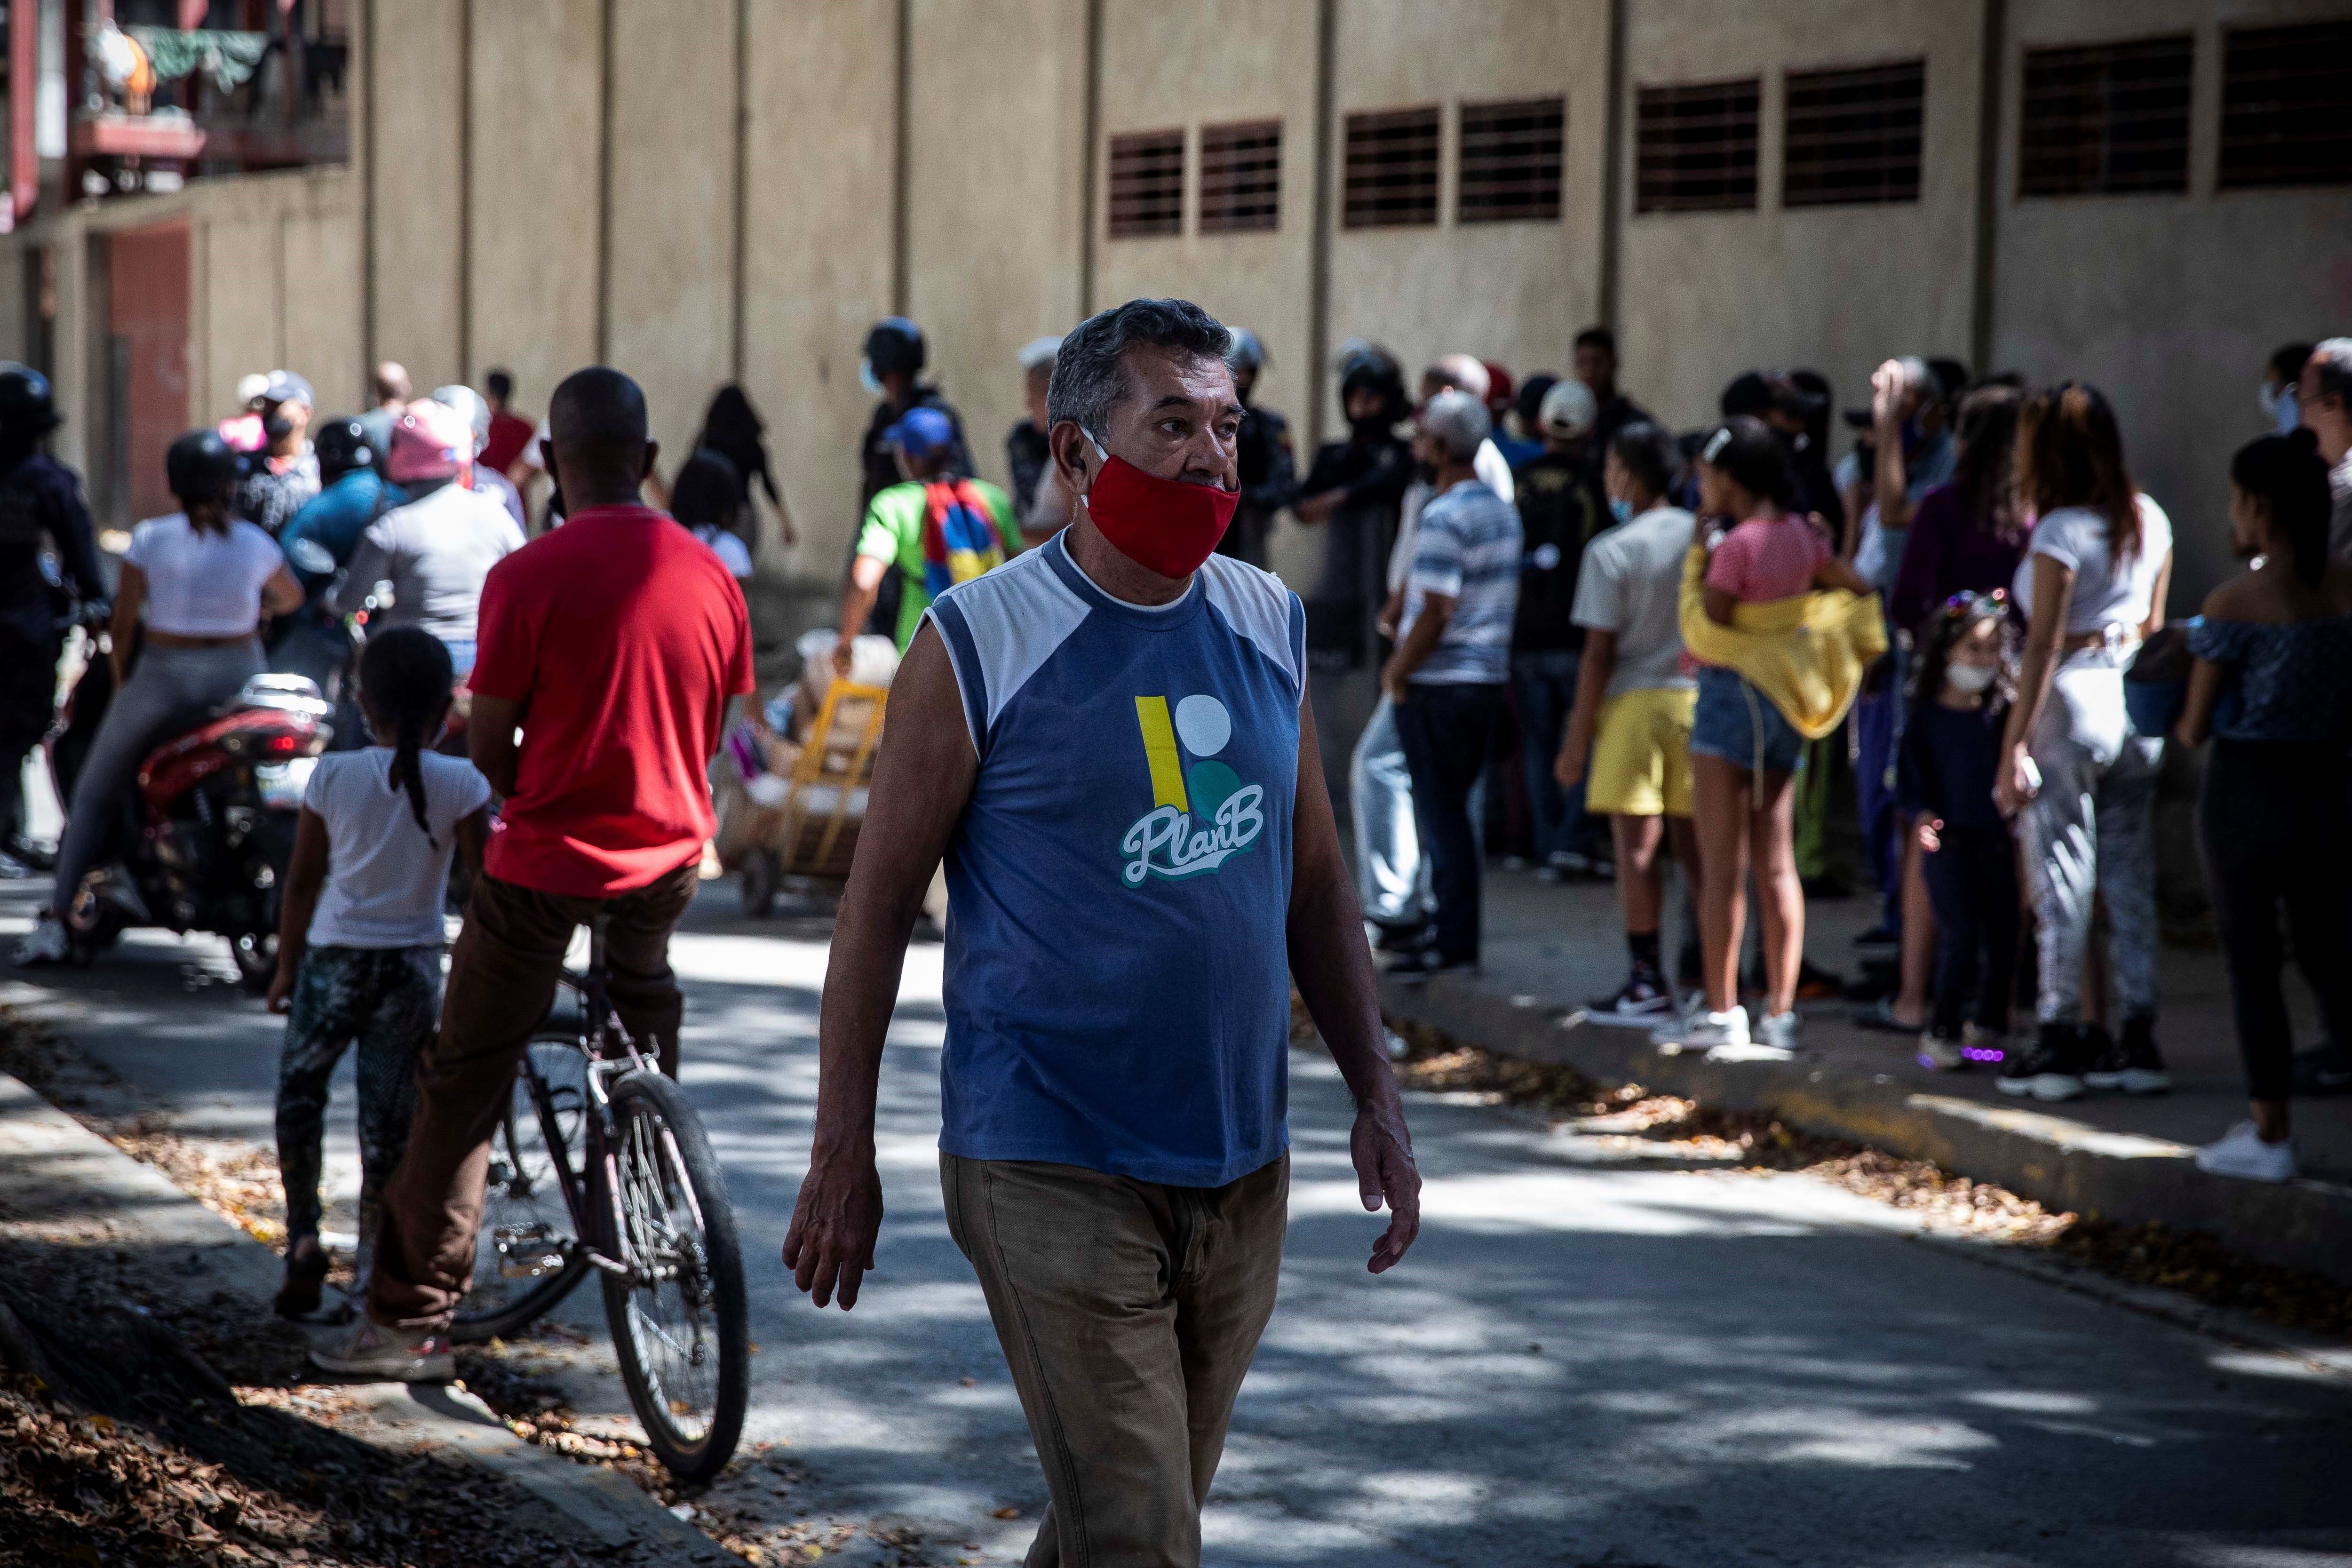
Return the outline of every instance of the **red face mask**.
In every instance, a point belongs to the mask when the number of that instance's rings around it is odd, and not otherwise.
[[[1108,453],[1096,442],[1096,449],[1104,460],[1087,493],[1080,499],[1097,527],[1116,549],[1147,569],[1168,578],[1182,578],[1196,571],[1222,541],[1239,502],[1239,492],[1217,485],[1183,482],[1154,477]]]

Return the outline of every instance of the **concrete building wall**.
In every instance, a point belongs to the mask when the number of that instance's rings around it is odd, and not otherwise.
[[[866,326],[891,308],[898,7],[893,0],[801,0],[790,5],[754,5],[750,16],[744,267],[744,381],[768,421],[770,451],[803,541],[788,562],[821,592],[835,586],[856,521],[858,447],[872,402],[858,384],[859,347]]]
[[[2168,510],[2177,531],[2174,612],[2190,614],[2207,588],[2229,573],[2227,462],[2236,447],[2266,430],[2253,396],[2270,353],[2284,341],[2317,339],[2352,330],[2352,191],[2336,188],[2218,191],[2223,27],[2342,17],[2344,6],[2313,0],[2147,0],[2121,8],[2089,0],[2051,0],[2015,9],[2005,57],[1993,361],[2041,381],[2070,374],[2096,384],[2116,405],[2134,479]],[[2188,193],[2019,199],[2017,193],[2017,104],[2026,49],[2187,32],[2196,35]]]
[[[600,0],[496,0],[469,6],[467,121],[472,155],[466,177],[468,208],[467,341],[460,380],[478,385],[483,369],[509,366],[524,386],[549,390],[562,375],[599,358],[604,264],[598,242],[604,220],[604,49]],[[419,374],[415,382],[420,394],[435,383]]]
[[[933,376],[963,415],[981,477],[1010,486],[1003,437],[1025,411],[1016,351],[1032,338],[1066,331],[1080,316],[1079,237],[1083,218],[1087,6],[1084,0],[1042,0],[1012,8],[990,0],[913,0],[908,64],[907,253],[914,263],[906,280],[906,310],[926,328]]]
[[[373,354],[406,364],[420,389],[463,374],[466,272],[464,193],[468,181],[466,74],[467,0],[399,0],[399,5],[372,4],[364,9],[372,31],[359,69],[365,89],[363,145],[373,162],[364,174],[372,210]],[[536,172],[509,162],[509,200],[536,199]]]
[[[1315,5],[1283,0],[1213,0],[1175,10],[1141,0],[1108,0],[1104,8],[1103,74],[1118,90],[1105,96],[1097,166],[1096,299],[1098,308],[1139,296],[1190,298],[1227,323],[1256,331],[1271,355],[1255,396],[1290,417],[1302,465],[1312,457],[1306,431],[1310,403],[1327,379],[1312,362],[1312,271],[1314,260],[1317,20]],[[1283,124],[1278,226],[1274,231],[1203,235],[1200,230],[1201,128],[1207,125],[1267,119]],[[1108,141],[1119,133],[1172,127],[1186,130],[1185,217],[1181,235],[1110,239],[1108,233]],[[1276,524],[1271,543],[1278,564],[1300,582],[1319,559],[1320,535],[1285,519]]]
[[[1682,427],[1713,417],[1723,384],[1750,365],[1815,366],[1830,378],[1842,404],[1865,404],[1870,370],[1891,354],[1970,356],[1983,7],[1941,0],[1898,0],[1860,7],[1834,0],[1790,0],[1769,6],[1727,8],[1708,0],[1636,0],[1629,18],[1620,339],[1625,387],[1655,414]],[[1781,204],[1787,72],[1925,58],[1927,64],[1920,197],[1914,203],[1784,208]],[[1638,88],[1748,77],[1762,78],[1757,209],[1740,212],[1635,214],[1635,112]]]
[[[1601,243],[1600,193],[1606,125],[1609,7],[1605,0],[1470,0],[1438,7],[1403,0],[1339,0],[1334,44],[1333,222],[1342,222],[1346,116],[1351,112],[1441,105],[1439,221],[1427,227],[1338,228],[1330,239],[1329,342],[1369,337],[1396,353],[1411,383],[1421,366],[1443,353],[1461,351],[1504,363],[1517,375],[1538,369],[1565,370],[1574,331],[1598,313]],[[1556,94],[1568,100],[1562,216],[1556,222],[1457,223],[1460,104]],[[1326,374],[1318,387],[1333,428],[1339,419],[1333,380]]]
[[[736,231],[736,70],[734,0],[614,0],[612,45],[616,68],[611,73],[610,184],[611,219],[604,283],[606,333],[602,357],[628,370],[645,388],[666,474],[683,462],[712,390],[733,375]],[[543,411],[552,383],[527,386],[529,408]]]

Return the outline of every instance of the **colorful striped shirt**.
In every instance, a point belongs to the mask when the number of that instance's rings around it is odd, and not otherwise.
[[[1399,637],[1407,637],[1431,594],[1454,602],[1436,647],[1408,679],[1422,684],[1502,684],[1507,679],[1510,636],[1516,610],[1521,564],[1522,531],[1518,513],[1483,482],[1467,479],[1430,501],[1420,515],[1412,565],[1406,580],[1406,599]]]

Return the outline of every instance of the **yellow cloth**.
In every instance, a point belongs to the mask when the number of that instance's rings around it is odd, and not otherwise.
[[[1597,815],[1646,816],[1692,815],[1689,745],[1697,698],[1695,689],[1651,688],[1627,690],[1607,700],[1601,711],[1587,772],[1586,810]]]
[[[1869,666],[1888,648],[1879,595],[1856,595],[1842,589],[1818,590],[1780,599],[1736,605],[1731,626],[1717,625],[1705,614],[1703,593],[1707,557],[1704,546],[1695,543],[1686,556],[1679,602],[1679,620],[1685,647],[1694,658],[1736,670],[1769,699],[1805,740],[1817,740],[1833,731],[1854,701]]]

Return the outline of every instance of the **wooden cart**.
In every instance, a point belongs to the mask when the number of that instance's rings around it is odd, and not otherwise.
[[[778,894],[791,887],[836,893],[847,879],[865,811],[866,796],[887,710],[887,688],[832,680],[787,777],[781,804],[761,806],[738,780],[721,804],[720,854],[722,868],[740,870],[742,910],[750,918],[768,918]]]

